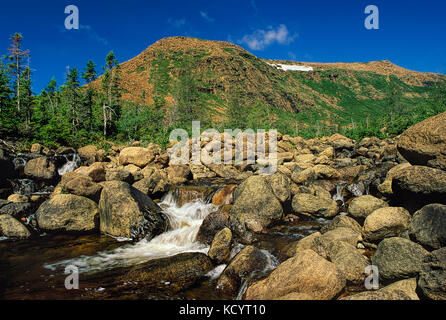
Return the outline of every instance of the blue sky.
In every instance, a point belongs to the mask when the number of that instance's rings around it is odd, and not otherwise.
[[[129,0],[125,1],[81,0],[35,1],[24,0],[3,2],[0,6],[0,55],[5,54],[12,34],[17,31],[24,35],[24,47],[32,51],[31,65],[34,71],[33,90],[38,94],[53,75],[60,85],[64,80],[67,68],[75,66],[82,70],[90,58],[101,68],[106,54],[113,49],[120,62],[131,59],[150,45],[163,37],[180,35],[197,37],[205,39],[230,41],[243,47],[259,57],[314,62],[359,62],[377,60],[389,60],[408,69],[446,74],[446,21],[444,17],[446,10],[446,2],[441,0],[352,0],[348,1],[320,0],[269,1],[265,0],[193,0],[173,1]],[[80,30],[66,30],[63,25],[66,17],[64,10],[66,5],[76,5],[80,12]],[[379,8],[380,20],[380,30],[368,30],[364,27],[365,7],[372,4]]]

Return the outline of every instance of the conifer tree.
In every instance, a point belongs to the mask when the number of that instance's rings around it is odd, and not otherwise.
[[[121,96],[120,79],[120,67],[117,60],[114,55],[113,50],[106,56],[106,62],[104,70],[104,74],[102,78],[102,84],[101,88],[102,92],[102,100],[103,122],[103,133],[105,138],[109,132],[108,129],[114,126],[113,120],[118,120],[120,111],[120,100]]]

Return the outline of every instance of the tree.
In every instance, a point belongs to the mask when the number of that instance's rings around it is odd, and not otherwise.
[[[96,66],[92,60],[89,60],[86,65],[85,71],[83,72],[82,77],[86,82],[88,86],[84,96],[84,107],[87,113],[87,120],[85,127],[91,131],[93,130],[93,115],[94,95],[95,97],[94,91],[92,87],[92,81],[96,80],[97,74],[96,69],[95,71]]]
[[[9,77],[8,71],[6,67],[3,63],[3,61],[0,61],[0,136],[4,136],[8,134],[12,134],[16,128],[16,118],[12,101],[11,96],[12,92],[9,86],[11,80]]]
[[[119,117],[119,112],[121,92],[120,83],[120,67],[117,60],[114,55],[112,50],[106,57],[105,71],[102,80],[102,100],[103,122],[103,133],[106,138],[108,131],[108,129],[113,127],[113,115],[117,120]]]
[[[16,98],[17,106],[17,110],[20,114],[21,105],[20,92],[21,76],[24,71],[25,67],[24,59],[29,58],[29,50],[23,50],[21,49],[23,37],[20,33],[16,33],[10,38],[11,42],[10,46],[8,50],[10,53],[9,59],[12,61],[9,65],[9,68],[12,74],[15,79]],[[29,65],[29,59],[28,62]]]
[[[19,92],[17,99],[21,101],[21,110],[22,108],[21,114],[24,115],[25,123],[29,126],[31,119],[31,115],[33,100],[33,95],[31,85],[31,69],[27,66],[22,73],[20,79],[20,86],[21,90]]]
[[[67,76],[66,81],[64,85],[63,92],[64,99],[70,113],[70,118],[72,126],[72,132],[75,133],[79,128],[81,112],[82,110],[79,109],[80,102],[79,86],[80,88],[79,77],[78,69],[74,67],[69,69]]]

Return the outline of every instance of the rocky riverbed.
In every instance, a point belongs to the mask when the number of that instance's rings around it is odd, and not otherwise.
[[[356,142],[341,135],[309,140],[278,134],[278,171],[267,176],[259,174],[264,163],[259,158],[255,164],[203,164],[175,165],[169,162],[169,152],[154,144],[142,148],[137,141],[130,146],[114,146],[107,152],[90,145],[79,149],[65,148],[50,151],[35,143],[29,152],[19,154],[6,144],[0,150],[0,296],[4,299],[273,299],[299,300],[330,299],[390,300],[446,299],[446,112],[416,125],[395,139],[366,138]],[[80,290],[65,290],[65,267],[72,265],[80,270]],[[370,291],[365,286],[368,268],[372,265],[378,269],[379,286]],[[209,150],[212,143],[203,138],[200,148]]]

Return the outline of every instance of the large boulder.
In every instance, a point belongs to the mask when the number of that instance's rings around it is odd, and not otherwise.
[[[40,157],[38,158],[32,159],[27,162],[24,169],[24,174],[32,179],[38,180],[39,181],[43,181],[51,183],[57,180],[58,174],[57,169],[54,162],[49,159],[50,158],[44,157]]]
[[[147,196],[127,183],[119,181],[109,181],[104,183],[99,203],[100,223],[100,228],[101,232],[118,237],[130,238],[134,240],[139,240],[145,237],[150,239],[168,229],[168,220],[162,212],[162,209]]]
[[[230,258],[232,241],[232,231],[228,228],[224,228],[215,235],[208,253],[208,256],[217,264],[228,263]]]
[[[283,209],[281,204],[274,194],[271,188],[264,177],[260,176],[252,176],[241,183],[234,193],[235,197],[234,203],[230,212],[230,221],[231,229],[240,235],[244,235],[247,230],[255,232],[261,231],[268,227],[271,223],[276,222],[281,220],[283,213]]]
[[[362,228],[360,224],[355,220],[352,218],[345,215],[339,215],[335,217],[330,222],[321,228],[320,232],[323,233],[333,230],[340,227],[350,228],[351,229],[357,233],[360,234],[362,233]]]
[[[436,300],[446,300],[446,247],[445,247],[438,250],[431,252],[425,259],[423,263],[422,270],[418,279],[418,286],[425,297]]]
[[[145,167],[155,159],[155,155],[153,151],[147,148],[137,147],[129,147],[122,150],[119,155],[119,163],[122,165],[133,164],[141,168]]]
[[[421,270],[423,260],[428,253],[422,246],[404,238],[392,237],[394,238],[387,238],[381,241],[372,259],[373,265],[377,266],[379,271],[379,276],[382,281],[388,282],[415,277],[418,275]]]
[[[246,296],[246,300],[270,300],[279,298],[294,293],[305,294],[317,300],[329,300],[335,298],[344,288],[346,284],[346,280],[341,272],[334,263],[328,261],[320,256],[312,250],[304,250],[284,262],[265,279],[253,284],[247,289]]]
[[[29,238],[31,235],[30,231],[20,222],[9,214],[0,214],[0,236],[5,236],[3,237],[22,239]]]
[[[297,213],[304,214],[308,214],[313,216],[322,217],[326,218],[335,216],[338,212],[338,207],[337,202],[328,197],[329,198],[318,195],[315,195],[307,193],[298,193],[293,197],[292,204],[293,211]]]
[[[156,288],[168,284],[168,289],[174,291],[181,291],[189,287],[194,284],[215,267],[209,257],[202,253],[182,253],[171,257],[163,258],[149,261],[131,268],[127,273],[119,278],[121,282],[129,284],[134,283],[139,287],[150,288]]]
[[[243,280],[246,280],[253,272],[264,270],[267,265],[267,258],[259,249],[253,246],[247,246],[238,253],[224,270],[217,282],[217,289],[227,294],[234,295],[239,289]]]
[[[363,292],[345,297],[340,300],[420,300],[416,292],[417,282],[415,278],[410,278],[412,279],[407,279],[398,281],[380,289],[375,291],[373,290]]]
[[[364,231],[363,233],[366,240],[370,242],[378,242],[385,238],[399,236],[404,231],[408,229],[411,217],[408,211],[401,207],[386,207],[384,208],[378,209],[373,212],[365,219],[364,226]]]
[[[90,232],[98,229],[99,223],[99,213],[98,208],[95,202],[84,197],[70,194],[60,194],[44,202],[38,209],[36,213],[37,221],[40,229],[48,231],[82,232]]]
[[[213,212],[206,216],[203,221],[200,227],[195,240],[206,244],[211,244],[216,234],[221,230],[229,226],[229,214],[221,209],[217,211]]]
[[[288,177],[281,173],[276,173],[272,175],[271,175],[266,178],[274,194],[279,200],[282,203],[290,199],[291,194],[290,191],[290,181]]]
[[[100,182],[105,181],[106,173],[106,166],[107,164],[103,162],[96,162],[88,166],[82,166],[76,169],[74,172],[77,173],[88,176],[89,177],[95,182]]]
[[[398,149],[402,156],[412,164],[417,165],[429,165],[430,161],[435,160],[446,163],[445,158],[446,160],[446,112],[440,114],[425,120],[407,129],[398,139]]]
[[[78,149],[77,152],[79,155],[82,161],[85,165],[90,165],[94,163],[95,162],[100,160],[97,156],[98,152],[98,148],[95,146],[91,145],[87,145]]]
[[[393,167],[388,171],[385,179],[383,183],[382,183],[378,186],[378,190],[383,194],[387,195],[391,195],[393,194],[392,185],[393,179],[396,174],[401,170],[411,166],[411,164],[407,162],[396,165],[396,166]]]
[[[369,195],[365,195],[353,199],[350,204],[348,209],[348,213],[354,217],[359,218],[365,218],[369,215],[376,210],[381,208],[388,207],[388,204],[384,201],[373,196]]]
[[[434,203],[439,203],[446,204],[446,171],[429,167],[419,166],[411,166],[404,169],[399,170],[395,175],[393,179],[392,186],[394,201],[413,211],[415,211],[427,204]]]
[[[116,169],[111,169],[107,170],[106,175],[106,181],[123,181],[132,184],[134,181],[133,175],[127,170],[119,168],[114,168]]]
[[[94,182],[89,176],[79,175],[79,176],[69,180],[65,182],[65,181],[61,182],[63,190],[72,194],[88,198],[94,201],[98,201],[101,193],[102,187],[100,184]]]
[[[430,204],[417,211],[413,216],[412,221],[409,227],[409,235],[412,240],[431,250],[437,249],[446,246],[446,205],[436,204]]]

